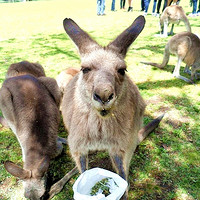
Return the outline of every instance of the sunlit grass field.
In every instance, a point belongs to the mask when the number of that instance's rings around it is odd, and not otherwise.
[[[196,81],[196,85],[189,84],[172,76],[172,72],[177,61],[176,56],[171,56],[167,67],[163,70],[139,63],[142,61],[161,62],[165,45],[171,36],[167,38],[154,37],[158,32],[158,18],[151,16],[153,1],[151,1],[144,29],[128,51],[126,59],[129,75],[139,88],[141,93],[147,104],[144,121],[145,124],[162,113],[166,113],[164,118],[160,125],[137,149],[131,161],[129,180],[129,199],[134,200],[195,200],[200,199],[200,81]],[[46,75],[54,78],[64,69],[70,66],[79,67],[80,63],[79,55],[75,46],[64,31],[62,23],[64,18],[71,18],[84,29],[98,42],[102,45],[106,45],[111,41],[133,22],[136,17],[141,14],[141,8],[140,1],[133,0],[133,12],[127,13],[128,4],[127,0],[125,10],[120,10],[118,1],[116,1],[116,12],[110,12],[111,0],[106,0],[106,16],[96,16],[96,1],[92,0],[50,0],[48,1],[35,1],[23,3],[12,3],[0,4],[0,86],[5,78],[5,74],[10,64],[24,60],[39,62],[44,67]],[[4,200],[8,199],[19,200],[23,199],[22,182],[12,176],[5,171],[3,163],[6,159],[23,166],[20,146],[14,134],[8,129],[0,127],[0,199]],[[72,169],[75,165],[70,156],[69,148],[65,147],[65,152],[50,163],[49,178],[52,183],[63,177],[65,173]],[[89,167],[99,166],[113,171],[107,152],[91,153]],[[72,186],[79,175],[76,175],[67,183],[62,192],[55,196],[53,200],[73,199],[73,193]],[[193,33],[200,35],[200,17],[195,18],[189,18]],[[192,10],[188,1],[182,0],[180,4],[188,15]],[[173,32],[177,33],[186,30],[184,24],[176,25]],[[58,134],[63,137],[68,137],[62,123]],[[182,63],[181,75],[190,77],[182,72],[186,64]]]

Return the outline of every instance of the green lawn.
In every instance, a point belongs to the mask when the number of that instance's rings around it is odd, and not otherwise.
[[[165,45],[169,38],[153,37],[158,33],[158,18],[151,16],[153,1],[151,1],[145,27],[143,31],[130,48],[126,58],[128,73],[132,79],[138,86],[143,97],[147,103],[144,124],[166,111],[165,116],[159,127],[137,149],[131,161],[129,180],[130,184],[129,195],[130,200],[195,200],[200,199],[200,86],[200,81],[196,81],[196,85],[191,85],[172,76],[172,72],[177,60],[175,56],[171,56],[167,67],[163,70],[141,64],[140,61],[161,62]],[[0,26],[0,86],[4,80],[6,71],[10,64],[24,60],[42,63],[47,75],[54,78],[64,69],[69,66],[79,67],[80,61],[76,47],[65,33],[62,24],[64,18],[69,17],[73,19],[95,39],[102,45],[106,45],[132,23],[137,16],[141,14],[140,1],[133,0],[134,11],[130,13],[119,9],[119,1],[115,1],[117,12],[110,12],[111,0],[106,0],[106,16],[96,16],[96,1],[92,0],[53,0],[51,1],[35,1],[23,3],[12,3],[0,4],[0,11],[1,15]],[[8,159],[22,166],[21,150],[15,136],[10,130],[0,127],[0,200],[11,199],[16,200],[23,199],[22,182],[7,173],[4,168],[3,162]],[[52,161],[49,173],[49,178],[52,183],[56,181],[73,168],[74,163],[70,157],[69,150],[66,146],[65,152],[59,157]],[[90,155],[90,167],[100,166],[112,170],[107,153],[101,152]],[[72,199],[73,195],[72,186],[78,175],[69,181],[61,192],[52,199],[56,200]],[[200,35],[200,17],[196,18],[189,18],[193,32]],[[192,10],[188,1],[181,0],[181,4],[188,15]],[[180,23],[174,30],[177,33],[186,30],[184,24]],[[67,138],[67,133],[61,123],[59,135]],[[182,63],[181,74],[185,65]]]

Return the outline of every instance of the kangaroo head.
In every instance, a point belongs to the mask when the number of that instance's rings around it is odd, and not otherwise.
[[[38,162],[37,166],[33,169],[31,170],[22,168],[10,161],[6,161],[4,164],[5,168],[8,172],[14,176],[19,178],[23,180],[24,194],[25,197],[32,200],[39,200],[44,194],[46,190],[46,178],[45,173],[47,170],[49,166],[49,162],[50,162],[48,158],[45,158]]]
[[[143,16],[139,16],[132,24],[132,25],[125,30],[114,40],[105,47],[101,46],[95,41],[72,20],[67,18],[63,21],[64,27],[66,32],[74,42],[78,48],[80,53],[81,59],[81,71],[78,78],[78,87],[80,92],[81,98],[88,102],[88,105],[91,105],[97,112],[102,117],[106,116],[111,113],[114,108],[117,104],[118,100],[121,96],[123,91],[127,87],[126,82],[127,77],[126,74],[126,69],[127,67],[124,59],[126,55],[128,48],[133,42],[144,28],[145,20]]]

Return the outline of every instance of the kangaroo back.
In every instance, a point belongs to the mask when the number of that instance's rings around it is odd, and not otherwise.
[[[58,106],[60,97],[58,96],[59,90],[55,80],[44,77],[39,78],[29,75],[10,77],[5,80],[0,91],[0,108],[9,126],[15,134],[21,146],[24,164],[23,169],[10,161],[5,161],[5,167],[8,172],[24,181],[25,197],[32,199],[38,199],[45,193],[45,181],[44,176],[49,166],[50,159],[56,156],[56,153],[58,149],[57,140],[57,136],[60,119]]]
[[[31,63],[27,61],[21,61],[23,62],[15,63],[11,64],[7,72],[6,77],[7,78],[14,77],[12,76],[17,76],[21,75],[30,74],[36,77],[46,76],[43,68],[39,63]]]

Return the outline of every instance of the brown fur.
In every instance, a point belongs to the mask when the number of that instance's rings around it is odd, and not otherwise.
[[[5,161],[5,167],[8,172],[24,181],[25,197],[32,199],[38,199],[45,193],[45,181],[44,176],[49,166],[50,160],[62,152],[62,145],[57,140],[58,128],[60,120],[60,115],[58,107],[60,102],[60,94],[59,89],[55,80],[47,77],[42,77],[36,78],[37,74],[34,76],[28,74],[17,76],[14,73],[13,77],[7,78],[4,82],[0,91],[0,108],[7,123],[16,135],[22,149],[24,165],[22,168],[9,161]],[[15,70],[20,74],[20,68],[24,72],[24,63],[15,65],[11,65],[7,72],[12,72],[14,66]],[[28,71],[33,64],[28,67]],[[42,75],[39,71],[38,76]]]
[[[175,77],[179,77],[181,75],[179,74],[181,62],[183,61],[187,66],[192,68],[191,73],[191,79],[193,82],[195,74],[198,69],[200,69],[200,40],[195,34],[188,32],[183,32],[177,34],[170,39],[166,45],[163,59],[162,64],[147,62],[141,62],[143,63],[157,67],[162,68],[164,68],[167,64],[169,60],[170,54],[170,53],[176,55],[178,59],[177,64],[174,70],[173,74]],[[183,78],[183,80],[190,82],[189,80]]]
[[[163,28],[163,36],[167,37],[167,27],[169,23],[172,23],[172,28],[170,32],[171,36],[173,34],[173,30],[174,24],[179,24],[181,21],[184,22],[185,26],[186,26],[186,30],[189,32],[191,32],[191,27],[189,21],[186,16],[184,11],[182,7],[177,5],[172,5],[167,7],[166,7],[162,14],[161,13],[160,20],[160,26],[162,30]]]
[[[70,151],[78,167],[80,172],[85,171],[88,165],[87,156],[89,151],[98,150],[108,150],[114,167],[121,177],[127,180],[129,171],[130,160],[137,145],[146,137],[148,133],[143,131],[139,132],[142,127],[145,107],[145,103],[139,92],[138,88],[131,80],[126,73],[126,65],[124,58],[128,48],[137,37],[144,27],[145,21],[144,17],[140,16],[134,21],[132,25],[128,28],[106,47],[101,47],[84,31],[71,19],[64,19],[64,28],[68,34],[78,47],[81,57],[81,71],[70,81],[65,89],[62,106],[62,112],[64,123],[69,133],[68,140]],[[154,124],[154,128],[159,124],[160,120],[157,124]],[[126,195],[125,199],[129,198]]]
[[[32,75],[36,77],[46,76],[43,68],[39,63],[31,63],[27,61],[21,61],[23,62],[15,63],[11,64],[7,72],[6,77],[7,78],[28,74]]]
[[[64,93],[64,89],[69,82],[80,70],[76,68],[70,67],[66,69],[61,72],[56,78],[56,80],[62,94]]]

